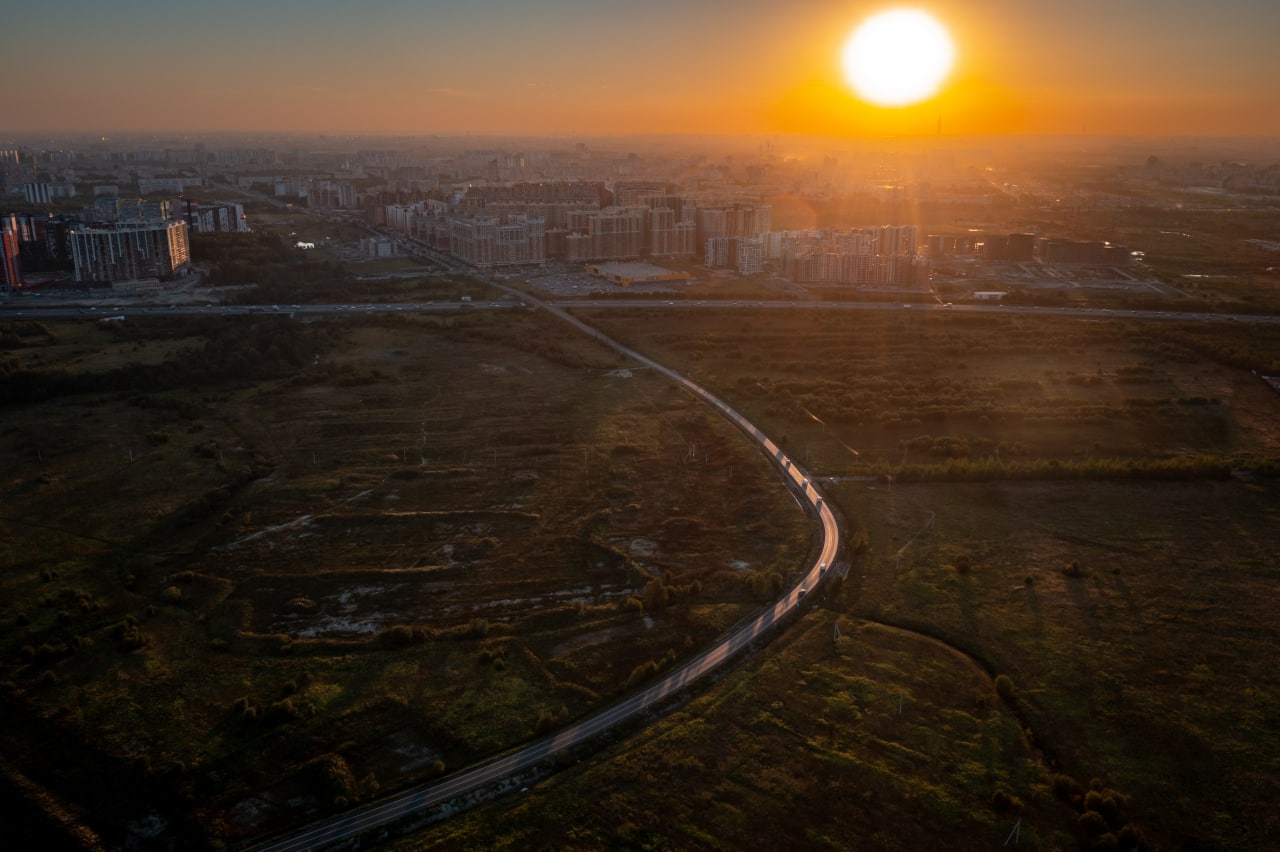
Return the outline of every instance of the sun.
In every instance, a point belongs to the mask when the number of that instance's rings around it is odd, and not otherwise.
[[[846,79],[861,98],[879,106],[904,107],[925,100],[935,94],[951,69],[955,53],[952,40],[945,27],[929,13],[917,9],[895,8],[878,13],[862,22],[852,34],[843,49],[843,66]]]

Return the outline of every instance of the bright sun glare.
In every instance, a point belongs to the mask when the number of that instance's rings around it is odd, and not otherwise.
[[[954,56],[954,47],[948,32],[939,21],[926,12],[914,9],[896,8],[879,13],[867,19],[852,33],[843,50],[843,66],[847,80],[860,97],[874,104],[889,107],[907,106],[929,98],[936,92],[950,70]]]

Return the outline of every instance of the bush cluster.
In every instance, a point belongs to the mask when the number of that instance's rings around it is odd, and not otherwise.
[[[1088,850],[1137,850],[1144,852],[1149,848],[1140,829],[1127,817],[1126,810],[1131,804],[1127,796],[1105,786],[1101,780],[1093,778],[1087,791],[1071,776],[1056,773],[1051,779],[1051,788],[1055,796],[1072,806],[1078,814],[1077,824],[1082,845]]]
[[[674,648],[670,649],[661,659],[652,659],[633,668],[626,683],[626,688],[630,689],[648,680],[677,660],[678,656]]]
[[[133,364],[102,372],[72,372],[61,369],[39,370],[14,368],[8,361],[0,365],[0,399],[7,403],[40,402],[69,395],[108,392],[152,393],[228,381],[259,380],[285,376],[312,362],[325,347],[337,326],[317,323],[301,324],[279,317],[262,317],[251,323],[194,320],[178,321],[170,331],[179,336],[202,335],[203,345],[183,347],[170,359],[160,364]],[[113,323],[112,332],[123,336],[130,333]]]

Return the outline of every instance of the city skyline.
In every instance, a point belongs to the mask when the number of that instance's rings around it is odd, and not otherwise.
[[[1280,27],[1280,6],[1261,0],[1229,0],[1215,5],[1144,0],[1116,5],[1093,0],[1051,6],[995,0],[978,10],[950,0],[913,4],[810,0],[802,10],[757,0],[679,3],[560,0],[534,4],[478,0],[466,4],[382,2],[373,7],[287,0],[266,6],[233,1],[213,7],[183,8],[137,0],[104,6],[74,0],[53,7],[27,3],[7,16],[11,38],[0,64],[8,79],[24,81],[0,93],[0,133],[185,131],[536,134],[807,134],[844,136],[1037,134],[1280,135],[1280,56],[1268,44]],[[859,101],[842,77],[839,51],[855,26],[868,15],[897,4],[927,9],[946,25],[957,45],[956,65],[938,95],[910,108],[875,107]]]

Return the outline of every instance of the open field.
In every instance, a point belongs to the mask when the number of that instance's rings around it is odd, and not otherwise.
[[[809,552],[811,528],[756,451],[686,395],[533,312],[299,324],[283,321],[13,325],[4,342],[5,423],[4,647],[6,795],[27,803],[21,823],[35,838],[76,825],[112,842],[156,827],[193,845],[234,843],[440,773],[581,714],[698,646],[768,597]],[[1266,848],[1280,773],[1279,680],[1269,665],[1280,635],[1274,604],[1280,397],[1250,371],[1280,373],[1278,334],[1264,327],[868,312],[666,311],[593,312],[592,323],[723,395],[823,480],[853,533],[848,576],[777,642],[654,726],[540,785],[402,841],[402,848],[645,847],[995,848],[1019,825],[1020,848],[1163,848]]]
[[[1122,845],[1136,842],[1118,823],[1131,818],[1154,847],[1263,848],[1274,830],[1269,807],[1280,772],[1271,706],[1280,688],[1268,665],[1280,628],[1272,612],[1276,563],[1270,546],[1280,515],[1272,481],[1219,481],[1234,464],[1266,464],[1276,456],[1276,395],[1244,367],[1274,368],[1277,346],[1264,331],[1093,323],[819,316],[806,325],[761,314],[729,332],[672,316],[596,314],[593,321],[725,393],[821,476],[852,477],[829,492],[867,542],[842,589],[823,604],[846,619],[845,638],[830,642],[829,620],[799,628],[822,638],[800,655],[788,639],[774,660],[788,682],[770,682],[753,666],[603,765],[571,771],[530,795],[404,844],[406,849],[539,845],[573,824],[570,845],[816,846],[830,848],[993,848],[1021,817],[1020,846],[1071,849],[1088,830],[1076,826],[1091,781],[1122,812],[1109,827]],[[1035,766],[1006,739],[978,772],[963,751],[976,746],[944,699],[966,675],[974,680],[963,714],[999,729],[1003,713],[1015,711],[1036,753]],[[854,635],[864,640],[844,663],[873,674],[832,680],[825,659]],[[918,643],[905,667],[884,664],[892,627],[906,628]],[[970,656],[939,671],[924,637],[937,637]],[[803,723],[750,726],[750,736],[735,736],[746,723],[806,704]],[[589,789],[621,790],[604,813],[573,806]],[[922,701],[885,736],[896,694]],[[868,681],[878,689],[862,714],[833,714],[828,704],[865,700]],[[821,735],[858,744],[836,762]],[[1025,478],[1030,481],[947,485],[946,479]],[[1007,788],[1022,807],[1002,811],[996,790]],[[1009,678],[1008,700],[994,699],[996,674]],[[1167,476],[1197,481],[1151,484],[1127,479]],[[884,474],[925,483],[886,486]],[[1202,471],[1190,460],[1203,455],[1217,461]],[[657,807],[647,791],[667,790]],[[813,707],[811,689],[830,703]]]
[[[1071,848],[1069,810],[1050,794],[1049,779],[1023,738],[1017,719],[1000,704],[989,677],[938,642],[820,609],[789,630],[758,662],[749,663],[668,718],[595,759],[571,767],[529,791],[457,818],[390,847],[397,850],[524,848],[733,849],[783,848],[912,850],[932,847],[961,850],[998,848],[1020,818],[1021,849]],[[991,806],[999,791],[1009,798],[1007,805]]]
[[[397,850],[517,848],[660,848],[989,849],[1001,847],[1019,824],[1019,849],[1080,849],[1090,823],[1079,814],[1092,788],[1117,846],[1177,849],[1268,849],[1277,827],[1273,803],[1280,794],[1280,680],[1272,663],[1280,632],[1273,593],[1280,570],[1272,547],[1280,513],[1276,483],[1123,483],[941,484],[840,487],[832,498],[871,533],[867,551],[854,559],[848,579],[758,661],[740,668],[679,712],[595,760],[572,767],[541,785],[403,841]],[[1074,561],[1080,576],[1063,572]]]
[[[896,475],[917,478],[1015,476],[1127,476],[1136,468],[1194,466],[1197,457],[1249,467],[1280,456],[1280,398],[1255,374],[1280,375],[1280,330],[1268,326],[969,316],[936,310],[898,313],[789,311],[785,314],[738,311],[735,327],[708,328],[690,313],[586,312],[588,320],[719,392],[822,476]]]
[[[833,497],[872,532],[870,548],[833,605],[843,612],[922,631],[971,652],[991,671],[1010,676],[1015,692],[1012,702],[1056,769],[1086,785],[1095,776],[1133,799],[1132,814],[1158,849],[1265,849],[1278,828],[1273,803],[1280,795],[1280,678],[1272,662],[1280,640],[1276,587],[1280,572],[1274,544],[1280,525],[1280,488],[1274,480],[1246,477],[1229,481],[935,484],[887,487],[846,484]]]
[[[282,320],[23,325],[6,336],[6,399],[4,426],[3,653],[7,726],[1,741],[10,791],[29,802],[23,824],[39,839],[64,812],[111,846],[159,827],[188,848],[259,834],[475,760],[607,701],[629,685],[701,646],[762,601],[804,560],[812,530],[747,439],[647,371],[617,373],[618,359],[585,337],[565,334],[544,315],[471,315],[438,320],[301,325]]]

